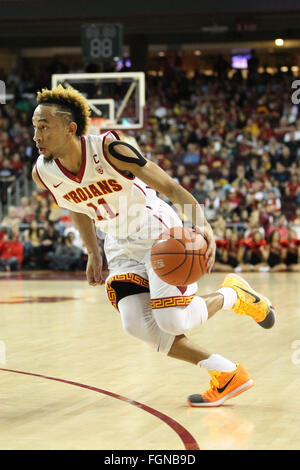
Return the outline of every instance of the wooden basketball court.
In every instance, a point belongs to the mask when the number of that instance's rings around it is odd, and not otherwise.
[[[205,371],[154,352],[145,344],[123,333],[118,312],[107,302],[103,287],[89,287],[83,275],[33,272],[18,274],[2,274],[0,280],[0,360],[0,404],[1,410],[0,449],[95,449],[118,450],[142,449],[146,450],[223,449],[300,449],[300,402],[299,398],[300,378],[300,300],[299,277],[297,273],[263,273],[246,275],[249,282],[272,300],[277,310],[277,323],[272,330],[262,330],[252,319],[223,311],[218,313],[204,325],[193,330],[189,336],[211,352],[221,354],[236,362],[241,362],[248,370],[255,382],[255,387],[218,408],[206,409],[190,408],[185,401],[187,395],[208,389],[209,377]],[[199,284],[199,293],[205,294],[217,289],[224,275],[217,273],[204,277]]]

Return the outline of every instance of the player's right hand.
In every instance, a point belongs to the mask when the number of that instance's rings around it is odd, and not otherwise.
[[[88,253],[88,258],[86,270],[86,274],[87,280],[89,285],[94,286],[98,285],[102,285],[105,283],[105,279],[103,274],[102,271],[102,266],[103,262],[100,253],[94,254],[96,253]]]

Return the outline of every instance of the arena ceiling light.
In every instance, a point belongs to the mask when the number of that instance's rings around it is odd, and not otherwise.
[[[276,40],[274,41],[276,46],[278,47],[282,47],[284,44],[284,40],[280,38],[276,38],[278,39],[274,39]]]

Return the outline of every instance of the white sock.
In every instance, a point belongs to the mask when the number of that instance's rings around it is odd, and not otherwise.
[[[217,292],[223,295],[224,299],[223,306],[222,308],[231,310],[234,305],[236,302],[238,297],[236,292],[233,288],[227,287],[223,287],[216,291]]]
[[[224,372],[230,372],[236,369],[236,364],[229,360],[217,354],[212,354],[209,358],[201,361],[197,364],[201,367],[205,368],[206,370],[211,371],[216,370]]]

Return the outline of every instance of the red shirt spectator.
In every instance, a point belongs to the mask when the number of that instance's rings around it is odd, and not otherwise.
[[[16,239],[11,239],[7,234],[0,243],[0,258],[5,259],[13,258],[17,258],[19,264],[19,268],[21,268],[23,260],[23,257],[24,247],[21,242],[20,242]]]
[[[286,195],[295,196],[296,196],[299,191],[300,187],[300,180],[299,182],[298,177],[295,173],[295,175],[292,175],[290,182],[289,180],[285,185],[285,189]]]

